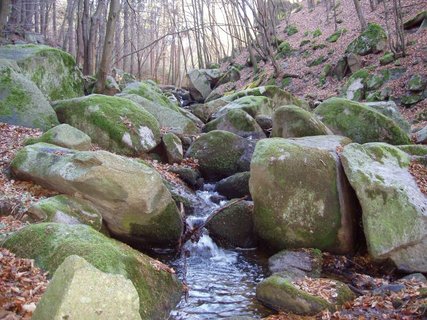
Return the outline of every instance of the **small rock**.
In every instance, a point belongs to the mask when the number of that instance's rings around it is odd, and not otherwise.
[[[180,163],[182,161],[183,157],[183,147],[181,141],[179,137],[172,133],[167,133],[163,135],[163,142],[166,152],[167,157],[170,164],[176,163]]]
[[[415,135],[415,139],[416,143],[421,144],[427,144],[427,126],[422,129],[416,132]]]
[[[282,277],[285,275],[291,279],[304,277],[307,276],[316,278],[320,277],[322,265],[322,256],[321,251],[314,249],[303,249],[296,251],[284,250],[270,257],[268,261],[269,263],[269,270],[273,273],[280,273]]]
[[[241,173],[237,173],[218,182],[215,187],[215,190],[229,199],[236,198],[240,198],[246,196],[250,196],[249,188],[249,184],[250,172],[243,172]]]
[[[427,283],[427,278],[421,273],[412,273],[414,274],[410,274],[402,278],[404,280],[413,280],[425,283]]]

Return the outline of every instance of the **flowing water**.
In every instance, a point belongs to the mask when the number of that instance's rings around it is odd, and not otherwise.
[[[188,258],[180,257],[159,258],[176,269],[181,280],[185,279],[189,288],[187,299],[183,298],[177,307],[171,312],[169,320],[191,319],[223,319],[235,316],[249,316],[256,319],[272,313],[258,302],[255,297],[256,284],[265,277],[266,261],[255,249],[249,250],[237,249],[229,250],[218,247],[209,236],[206,230],[203,230],[203,234],[197,243],[187,242],[183,248],[189,252]],[[194,212],[187,219],[187,223],[191,226],[202,223],[209,215],[225,203],[216,204],[209,199],[215,194],[212,185],[205,185],[204,189],[196,193],[196,204]]]

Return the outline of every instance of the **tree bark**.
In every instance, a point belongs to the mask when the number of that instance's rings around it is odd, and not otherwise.
[[[359,20],[361,26],[361,30],[362,32],[366,29],[367,25],[362,9],[360,5],[359,0],[353,0],[355,7]]]
[[[106,79],[110,69],[113,47],[114,49],[114,36],[117,18],[119,14],[120,10],[120,0],[111,0],[108,19],[106,27],[106,32],[104,44],[103,52],[97,76],[97,81],[95,85],[95,92],[100,93],[105,93]]]
[[[7,18],[9,14],[10,10],[10,8],[11,0],[2,0],[0,4],[0,38],[1,38],[5,35],[3,35],[5,27],[7,22]]]

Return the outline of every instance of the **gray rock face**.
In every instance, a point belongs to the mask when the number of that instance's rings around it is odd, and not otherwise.
[[[354,235],[354,219],[356,215],[357,202],[343,172],[336,149],[349,143],[349,139],[338,136],[314,136],[295,139],[272,138],[259,141],[256,146],[251,165],[249,186],[254,203],[254,218],[255,230],[261,239],[267,244],[278,250],[288,248],[314,248],[339,253],[349,252],[353,249]]]
[[[362,215],[364,231],[369,251],[373,258],[380,260],[391,259],[399,269],[409,272],[427,272],[427,198],[420,190],[414,178],[409,172],[410,156],[397,148],[383,143],[370,143],[365,145],[351,144],[345,147],[341,156],[343,165],[347,176],[356,193],[362,207]]]
[[[35,84],[17,71],[19,68],[11,62],[3,64],[4,60],[1,60],[0,71],[0,122],[27,127],[38,128],[43,130],[47,130],[59,123],[56,115],[50,104],[43,94]]]
[[[209,95],[212,91],[212,89],[216,83],[221,77],[221,73],[219,69],[196,69],[189,72],[187,76],[188,83],[190,92],[194,100],[199,102],[203,102]]]
[[[427,126],[423,128],[415,133],[415,139],[416,143],[423,144],[427,144]]]
[[[256,243],[256,236],[254,232],[252,215],[253,205],[251,202],[244,201],[233,204],[214,216],[208,222],[206,226],[209,231],[209,234],[217,241],[226,246],[230,246],[245,248],[255,247]]]
[[[322,255],[319,250],[311,249],[295,251],[284,250],[270,257],[268,261],[269,265],[269,269],[271,273],[279,273],[283,277],[287,277],[291,279],[300,278],[307,276],[316,278],[320,277],[322,266]]]
[[[83,132],[67,124],[62,124],[50,129],[46,132],[40,137],[35,139],[31,139],[26,142],[28,144],[32,144],[40,142],[43,142],[56,145],[61,147],[83,151],[88,151],[91,147],[91,138]]]
[[[182,162],[183,156],[183,149],[181,141],[175,134],[171,133],[166,133],[163,137],[163,144],[164,144],[169,164],[178,163]]]
[[[84,224],[89,225],[99,232],[102,226],[102,216],[98,211],[89,201],[65,195],[58,195],[56,196],[41,200],[30,207],[27,213],[34,219],[39,221],[69,224]]]
[[[395,102],[391,101],[384,101],[380,102],[369,102],[364,104],[368,106],[381,113],[395,121],[398,126],[403,130],[408,133],[410,132],[410,125],[402,116]]]
[[[182,220],[170,193],[165,186],[159,174],[142,162],[119,156],[105,151],[81,152],[54,146],[49,144],[37,143],[20,150],[11,164],[12,170],[15,176],[20,179],[29,180],[46,187],[71,196],[76,194],[92,203],[102,215],[109,229],[114,235],[143,243],[149,243],[162,245],[173,244],[180,238],[182,231]]]
[[[65,259],[63,263],[59,266],[52,278],[46,291],[38,305],[32,317],[35,320],[43,320],[48,319],[57,320],[70,319],[90,320],[97,319],[101,320],[119,319],[140,320],[139,307],[139,299],[138,294],[131,281],[126,279],[123,275],[115,275],[102,272],[91,265],[84,259],[76,255],[72,255]]]

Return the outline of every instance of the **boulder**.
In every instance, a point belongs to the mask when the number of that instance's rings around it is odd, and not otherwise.
[[[339,134],[348,137],[354,141],[360,143],[372,142],[374,141],[385,142],[396,145],[401,144],[410,144],[410,140],[408,134],[397,125],[395,121],[381,113],[363,104],[353,101],[341,98],[330,98],[319,105],[314,112],[325,125],[329,127],[334,134]]]
[[[248,171],[253,151],[256,143],[229,132],[219,130],[215,130],[203,135],[192,144],[186,153],[186,157],[190,157],[198,160],[201,172],[204,177],[210,180],[222,179],[238,172]]]
[[[189,72],[187,76],[188,87],[191,95],[195,101],[202,102],[207,98],[216,84],[222,76],[222,74],[219,69],[196,69]]]
[[[210,236],[216,241],[225,246],[231,246],[235,247],[248,248],[256,246],[256,236],[254,232],[252,215],[253,205],[251,202],[245,201],[240,201],[242,202],[233,203],[220,212],[212,216],[208,221],[206,225]]]
[[[33,219],[37,221],[70,224],[86,224],[98,231],[102,228],[102,217],[95,206],[90,202],[86,200],[66,195],[58,195],[50,198],[43,199],[34,204],[28,209],[27,214]]]
[[[265,131],[269,131],[272,129],[273,123],[272,117],[267,115],[257,115],[255,118],[255,119],[261,128]]]
[[[88,151],[91,147],[91,138],[83,132],[67,124],[61,124],[47,131],[41,136],[38,138],[31,138],[25,141],[27,145],[36,143],[43,142],[56,145],[61,147],[83,151]]]
[[[346,53],[352,53],[364,56],[371,53],[378,53],[382,51],[386,48],[387,44],[387,35],[383,28],[379,25],[374,23],[368,23],[367,28],[353,41],[349,44],[346,50]]]
[[[84,84],[83,77],[73,57],[69,54],[58,49],[43,45],[36,45],[26,44],[24,45],[9,45],[0,47],[0,58],[10,59],[16,61],[22,71],[23,75],[35,83],[38,88],[43,92],[50,101],[56,100],[67,99],[82,96],[84,93]]]
[[[349,143],[349,139],[343,137],[332,136],[317,136],[293,139],[274,138],[261,140],[257,143],[251,164],[249,185],[254,204],[254,220],[255,230],[264,243],[278,250],[289,248],[315,248],[341,254],[349,253],[353,250],[355,231],[355,225],[354,221],[357,214],[357,203],[352,190],[346,179],[336,150]]]
[[[211,101],[207,102],[204,104],[193,104],[189,106],[189,111],[200,119],[205,123],[209,122],[209,121],[214,113],[218,111],[223,107],[228,104],[228,102],[223,100],[224,99],[218,99]]]
[[[414,105],[423,100],[424,98],[422,94],[417,94],[413,93],[415,94],[408,94],[401,97],[401,104],[405,107],[410,108]]]
[[[215,119],[226,115],[229,111],[238,109],[244,111],[254,118],[258,115],[265,115],[272,116],[274,110],[273,103],[271,99],[263,96],[245,96],[229,102],[224,105],[210,116]],[[219,101],[216,105],[220,105]],[[223,101],[225,99],[220,99]]]
[[[59,123],[56,114],[43,94],[35,84],[17,71],[19,69],[16,64],[10,61],[0,60],[0,122],[27,127],[35,128],[39,128],[43,130],[47,130]]]
[[[295,279],[307,277],[319,278],[322,271],[322,263],[323,259],[321,251],[314,249],[303,249],[301,250],[283,250],[270,257],[268,260],[269,271],[272,273],[279,273],[281,277],[292,279]]]
[[[196,187],[200,185],[200,181],[204,179],[202,178],[201,177],[200,172],[196,169],[190,167],[182,166],[171,166],[168,170],[178,175],[179,178],[187,184],[192,187]]]
[[[367,69],[361,69],[356,72],[352,74],[346,82],[342,89],[342,96],[343,96],[350,100],[359,101],[363,100],[365,96],[366,87],[366,83],[370,75]]]
[[[300,137],[332,134],[332,132],[319,120],[313,116],[310,112],[298,107],[290,105],[291,106],[283,106],[276,109],[273,116],[273,125],[271,135],[273,137],[280,137],[285,138]]]
[[[159,124],[153,116],[133,102],[127,99],[102,95],[94,94],[88,96],[55,102],[53,106],[61,122],[66,123],[79,129],[91,137],[92,141],[101,147],[110,151],[127,155],[136,155],[147,152],[155,148],[161,141]]]
[[[419,92],[424,90],[426,88],[427,82],[427,78],[424,77],[418,74],[416,74],[412,76],[407,84],[408,91],[409,90],[415,92]]]
[[[87,320],[98,319],[102,320],[117,319],[142,320],[139,311],[139,296],[132,282],[122,275],[105,273],[99,270],[94,267],[84,259],[76,255],[73,255],[66,258],[60,266],[56,270],[31,319],[36,320],[52,319],[52,320],[75,319]]]
[[[415,28],[422,25],[423,23],[423,21],[427,20],[427,10],[423,10],[423,11],[418,12],[415,16],[409,19],[404,22],[403,26],[405,30],[409,30],[413,28]]]
[[[151,101],[145,98],[135,94],[130,94],[124,93],[116,96],[128,99],[132,101],[141,107],[152,115],[159,122],[160,128],[169,131],[178,135],[194,135],[199,133],[200,131],[196,124],[193,120],[182,114],[177,110],[172,109],[161,105]]]
[[[171,310],[180,300],[182,287],[170,268],[116,240],[108,238],[87,225],[69,225],[53,223],[42,223],[30,225],[14,233],[3,242],[2,246],[8,249],[20,257],[34,259],[37,266],[46,271],[53,274],[68,256],[77,255],[83,258],[96,268],[105,273],[121,275],[132,282],[139,296],[139,311],[142,320],[165,319]],[[120,288],[112,287],[114,291]]]
[[[346,55],[346,58],[348,66],[352,74],[356,72],[362,68],[362,62],[360,56],[357,55],[353,53],[350,53]]]
[[[348,301],[354,299],[354,295],[347,285],[335,280],[326,280],[331,288],[334,292],[330,302],[324,298],[307,292],[303,290],[297,285],[287,278],[282,277],[276,274],[267,278],[257,285],[256,294],[257,299],[267,306],[278,311],[288,312],[299,315],[314,315],[324,310],[328,309],[332,311],[335,307],[343,304]],[[323,287],[326,284],[322,283]]]
[[[418,131],[414,133],[415,138],[415,142],[419,144],[427,144],[427,126],[425,126],[425,127]]]
[[[168,161],[171,164],[176,163],[180,163],[183,159],[183,149],[181,141],[175,134],[171,133],[167,133],[163,135],[163,143],[165,148]]]
[[[408,272],[427,272],[427,196],[423,194],[419,188],[415,179],[408,170],[411,160],[409,155],[395,147],[384,143],[370,143],[365,145],[351,144],[345,147],[341,155],[343,165],[346,174],[359,199],[362,209],[363,226],[369,253],[373,258],[378,260],[391,259],[399,269]]]
[[[225,196],[229,199],[237,198],[241,198],[246,196],[250,197],[249,184],[250,172],[240,172],[228,177],[221,180],[215,185],[215,191]]]
[[[225,115],[221,116],[210,122],[206,124],[202,131],[209,132],[215,130],[221,130],[231,132],[245,138],[259,139],[266,138],[266,136],[262,128],[258,124],[253,117],[243,110],[239,108],[229,110]]]
[[[219,85],[225,84],[231,82],[235,82],[239,81],[241,77],[239,68],[232,66],[219,80],[216,84],[216,86],[221,86]]]
[[[114,95],[120,92],[121,90],[119,86],[114,77],[110,76],[107,76],[106,81],[105,90],[105,94],[108,95]]]
[[[163,183],[161,176],[154,170],[140,161],[123,157],[104,151],[76,151],[42,143],[38,143],[21,149],[16,155],[11,164],[11,170],[18,179],[30,180],[47,188],[72,196],[77,194],[94,205],[102,215],[109,230],[116,236],[141,243],[167,245],[176,243],[182,234],[182,222],[180,214],[169,192]]]
[[[410,131],[410,124],[404,119],[399,110],[395,102],[390,100],[390,101],[371,102],[365,103],[364,104],[378,112],[379,112],[390,118],[395,121],[398,126],[407,133],[411,132]]]
[[[421,145],[404,145],[400,146],[397,146],[399,149],[403,151],[412,156],[427,156],[427,146]]]

